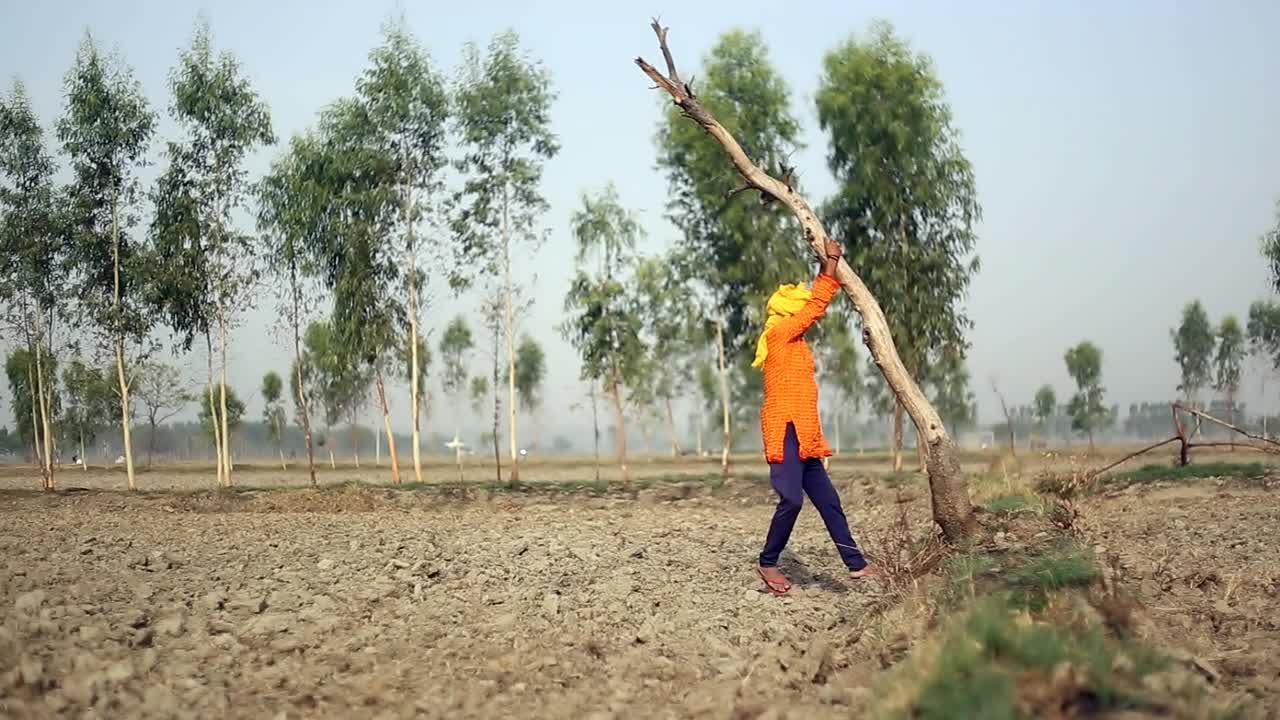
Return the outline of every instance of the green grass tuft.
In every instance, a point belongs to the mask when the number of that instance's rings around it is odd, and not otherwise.
[[[1128,484],[1143,484],[1157,482],[1171,482],[1210,478],[1229,478],[1241,480],[1259,480],[1265,478],[1267,473],[1266,466],[1260,462],[1245,463],[1225,462],[1205,462],[1182,466],[1162,464],[1148,464],[1137,469],[1115,475],[1111,481]]]
[[[1167,666],[1163,658],[1135,644],[1109,639],[1101,629],[1076,616],[1062,625],[1034,621],[999,597],[982,598],[972,609],[950,627],[939,650],[921,676],[920,684],[902,715],[918,718],[952,718],[961,707],[966,717],[1010,720],[1034,713],[1071,709],[1083,715],[1121,709],[1160,708],[1164,705],[1147,696],[1141,678]]]
[[[986,505],[988,512],[996,515],[1011,516],[1024,511],[1039,512],[1043,510],[1043,503],[1039,498],[1019,493],[999,495],[991,499]]]

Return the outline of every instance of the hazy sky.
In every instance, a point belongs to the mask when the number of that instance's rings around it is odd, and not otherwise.
[[[61,81],[85,28],[132,63],[156,110],[167,111],[166,77],[201,10],[211,19],[217,47],[233,50],[270,108],[281,139],[310,126],[322,106],[351,91],[384,20],[401,10],[438,65],[452,73],[462,45],[514,27],[528,52],[547,63],[559,94],[552,116],[564,149],[545,171],[551,241],[525,267],[536,276],[536,310],[528,328],[549,345],[548,405],[563,405],[581,392],[576,355],[554,332],[573,256],[567,221],[581,193],[614,180],[625,204],[641,213],[654,248],[670,243],[677,231],[662,219],[666,182],[654,168],[658,101],[632,60],[638,54],[659,62],[648,16],[660,12],[684,75],[693,74],[718,34],[735,26],[760,30],[791,89],[807,147],[797,158],[802,181],[815,203],[831,189],[812,100],[824,52],[874,18],[888,18],[913,46],[934,57],[976,176],[984,216],[977,233],[982,267],[967,304],[974,323],[970,366],[984,421],[999,414],[988,380],[994,373],[1011,403],[1026,403],[1038,385],[1050,381],[1063,398],[1071,391],[1062,353],[1081,338],[1101,345],[1109,403],[1167,399],[1178,381],[1168,334],[1185,302],[1200,297],[1214,322],[1269,293],[1257,241],[1273,220],[1273,202],[1280,193],[1280,43],[1280,2],[1198,2],[787,2],[736,1],[659,4],[584,2],[128,2],[2,1],[0,75],[21,77],[47,125],[61,112]],[[276,314],[268,301],[251,315],[234,346],[233,386],[255,388],[266,368],[287,369],[288,351],[268,325]],[[434,327],[476,306],[473,298],[441,297],[428,321]],[[252,159],[255,177],[277,151],[273,148]],[[1259,384],[1251,379],[1245,393],[1254,404]],[[568,424],[548,417],[552,432]]]

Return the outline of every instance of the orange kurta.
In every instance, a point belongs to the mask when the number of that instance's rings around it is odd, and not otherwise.
[[[833,455],[822,433],[818,410],[818,393],[814,358],[802,335],[823,314],[840,286],[832,276],[820,274],[812,286],[811,297],[797,313],[779,320],[765,335],[767,351],[763,366],[764,401],[761,412],[762,430],[766,459],[770,464],[783,462],[783,449],[787,423],[794,423],[799,444],[800,457],[805,459],[827,457]]]

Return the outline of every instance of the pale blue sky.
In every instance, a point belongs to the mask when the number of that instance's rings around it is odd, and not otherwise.
[[[995,373],[1011,403],[1026,403],[1038,385],[1051,381],[1063,398],[1071,391],[1061,356],[1068,346],[1087,337],[1102,346],[1109,402],[1169,398],[1177,381],[1168,334],[1186,300],[1201,298],[1214,321],[1269,293],[1256,241],[1273,220],[1273,201],[1280,193],[1280,43],[1280,2],[1177,2],[790,2],[783,5],[755,0],[646,5],[597,2],[92,2],[4,0],[0,34],[0,75],[22,78],[47,124],[61,111],[61,81],[85,27],[131,62],[157,110],[167,108],[166,76],[201,10],[211,19],[217,46],[233,50],[270,106],[278,135],[285,138],[311,124],[321,106],[350,91],[385,18],[401,9],[438,64],[452,72],[463,43],[514,27],[528,51],[550,67],[559,96],[552,117],[564,148],[544,175],[551,240],[527,266],[537,273],[536,310],[529,329],[547,341],[550,360],[549,405],[578,394],[576,355],[554,332],[573,253],[566,224],[581,192],[614,180],[625,204],[641,212],[655,248],[672,240],[677,231],[662,219],[666,183],[654,168],[655,93],[631,61],[638,54],[660,60],[647,20],[657,12],[671,28],[672,51],[688,76],[720,33],[736,25],[763,32],[773,61],[790,85],[807,147],[797,158],[802,180],[815,202],[831,188],[812,102],[823,52],[876,17],[887,18],[917,48],[934,57],[975,172],[984,213],[977,245],[983,264],[967,305],[975,324],[970,364],[984,420],[999,414],[987,380]],[[233,385],[255,388],[263,370],[286,367],[288,353],[268,326],[274,310],[264,302],[235,340]],[[442,297],[431,320],[437,327],[475,301]],[[547,415],[551,431],[571,428],[567,418]],[[273,148],[252,161],[255,176],[275,153]],[[1245,393],[1256,404],[1257,381]]]

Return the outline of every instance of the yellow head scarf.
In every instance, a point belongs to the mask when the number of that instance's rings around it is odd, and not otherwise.
[[[811,292],[802,285],[794,284],[781,285],[770,298],[767,305],[767,317],[764,329],[758,341],[756,354],[751,367],[757,368],[762,367],[768,352],[766,337],[769,330],[784,318],[794,315],[807,303],[811,296]]]

